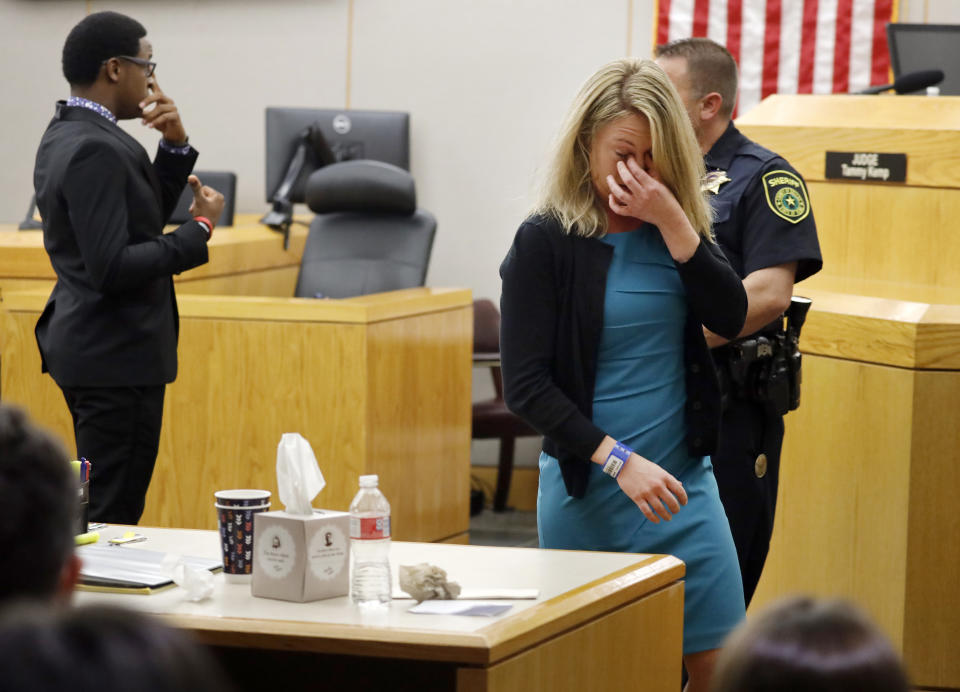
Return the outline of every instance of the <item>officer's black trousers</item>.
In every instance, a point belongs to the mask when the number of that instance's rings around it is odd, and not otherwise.
[[[760,578],[767,555],[773,527],[779,475],[779,462],[784,429],[782,417],[768,404],[740,400],[730,397],[726,402],[723,413],[718,448],[712,459],[721,499],[730,524],[739,559],[743,581],[745,603],[749,604]],[[757,461],[761,453],[766,456],[766,465]]]
[[[158,452],[165,386],[94,388],[75,388],[61,387],[73,419],[78,459],[81,455],[91,461],[89,519],[93,521],[110,523],[135,524],[139,521]]]

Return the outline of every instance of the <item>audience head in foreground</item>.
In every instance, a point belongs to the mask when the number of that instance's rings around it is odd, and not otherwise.
[[[822,600],[799,596],[784,599],[772,605],[734,631],[727,641],[718,661],[712,689],[716,692],[906,692],[910,686],[900,659],[887,638],[865,614],[850,603],[839,600]]]
[[[72,609],[41,608],[33,606],[10,608],[0,619],[0,668],[4,673],[0,686],[3,692],[119,692],[129,690],[140,692],[175,692],[186,691],[223,692],[229,689],[221,671],[206,649],[184,632],[169,627],[149,615],[115,607],[89,606]]]
[[[77,480],[72,472],[64,449],[53,437],[31,424],[22,410],[0,403],[0,553],[3,557],[4,570],[0,570],[0,606],[21,598],[44,600],[69,599],[79,571],[79,561],[74,552],[74,538],[77,503]]]

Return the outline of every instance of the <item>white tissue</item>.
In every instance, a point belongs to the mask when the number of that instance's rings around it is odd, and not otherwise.
[[[210,597],[213,593],[214,583],[214,576],[209,570],[188,566],[180,555],[172,554],[167,554],[161,564],[161,568],[170,576],[174,583],[186,591],[188,601],[200,601]]]
[[[307,440],[298,433],[284,433],[278,446],[277,455],[277,480],[280,499],[289,514],[302,515],[309,515],[313,513],[312,500],[325,486],[325,481],[319,468],[313,451]]]

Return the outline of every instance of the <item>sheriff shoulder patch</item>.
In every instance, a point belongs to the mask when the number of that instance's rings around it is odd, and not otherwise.
[[[767,203],[769,207],[776,215],[793,224],[799,223],[809,215],[810,206],[806,190],[802,181],[793,172],[782,170],[772,170],[762,176],[762,181]]]

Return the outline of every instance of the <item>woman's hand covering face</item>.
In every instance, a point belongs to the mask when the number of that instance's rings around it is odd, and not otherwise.
[[[619,181],[609,174],[606,181],[609,189],[608,202],[610,209],[618,215],[635,218],[659,226],[663,225],[679,210],[679,205],[670,190],[661,183],[652,159],[642,167],[632,155],[625,161],[617,161],[617,170]]]

